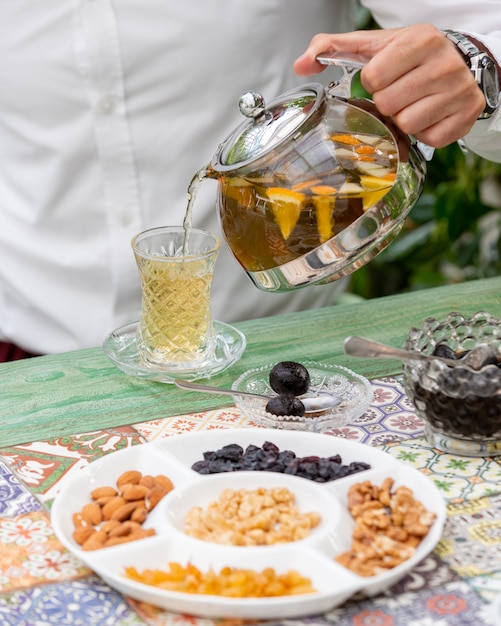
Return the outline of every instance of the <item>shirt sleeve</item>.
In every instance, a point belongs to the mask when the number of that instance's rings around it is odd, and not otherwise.
[[[462,32],[484,44],[501,68],[501,6],[499,0],[427,0],[423,2],[403,2],[399,0],[360,0],[361,4],[370,10],[377,23],[383,28],[394,28],[423,23],[432,24],[442,30],[448,28]],[[476,122],[469,133],[464,138],[465,145],[473,152],[491,161],[501,162],[501,105],[495,115],[488,119]]]
[[[496,162],[501,162],[501,105],[496,112],[491,118],[484,120],[480,120],[475,124],[470,132],[464,139],[466,146],[473,152],[489,160]],[[497,31],[488,35],[484,35],[466,31],[462,31],[468,36],[471,36],[480,42],[488,49],[491,56],[496,60],[498,67],[501,67],[501,31]]]

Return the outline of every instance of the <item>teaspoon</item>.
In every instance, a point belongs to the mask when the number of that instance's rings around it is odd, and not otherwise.
[[[299,397],[304,406],[306,414],[312,414],[324,411],[339,405],[342,401],[341,397],[333,393],[322,390],[315,390],[320,395],[316,396]],[[270,400],[272,396],[228,389],[176,379],[174,382],[176,386],[182,389],[216,394],[236,396],[252,397],[266,400]]]
[[[344,350],[347,355],[354,356],[372,358],[393,358],[406,360],[433,361],[439,361],[449,366],[455,367],[467,365],[473,369],[480,369],[485,362],[487,358],[495,355],[496,351],[494,347],[487,344],[482,344],[475,347],[471,350],[463,357],[459,359],[451,359],[397,348],[380,343],[366,338],[354,336],[350,336],[345,339],[344,344]]]

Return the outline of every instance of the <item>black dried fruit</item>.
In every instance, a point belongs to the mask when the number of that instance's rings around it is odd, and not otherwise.
[[[469,439],[483,439],[493,437],[499,437],[501,420],[501,396],[491,396],[483,397],[473,393],[464,398],[451,396],[441,390],[431,391],[417,382],[413,391],[414,395],[413,402],[418,402],[423,409],[432,428],[439,432],[451,433]],[[444,376],[437,381],[439,386],[445,385],[449,392],[453,389],[454,381]]]
[[[305,408],[303,403],[299,399],[292,395],[288,394],[281,394],[283,395],[276,396],[270,399],[266,405],[266,411],[277,416],[304,416],[305,412]]]
[[[435,346],[432,354],[439,357],[451,359],[453,360],[459,358],[455,351],[449,346],[445,344],[439,344]]]
[[[196,462],[192,465],[192,469],[201,474],[212,474],[224,472],[243,471],[271,471],[299,476],[317,482],[327,482],[369,469],[370,465],[361,461],[354,461],[347,465],[343,464],[339,454],[329,457],[307,456],[298,458],[292,450],[280,450],[274,443],[266,441],[261,448],[250,443],[241,455],[234,453],[242,448],[236,444],[228,444],[215,451],[207,451],[203,453],[204,459]]]
[[[310,376],[308,370],[302,364],[291,361],[284,361],[276,364],[269,373],[269,383],[272,389],[279,395],[286,394],[291,394],[297,396],[306,393],[310,385]]]
[[[432,353],[435,356],[443,357],[453,359],[461,360],[465,358],[470,352],[470,350],[459,350],[455,351],[449,346],[445,344],[437,344]],[[477,369],[481,369],[488,365],[494,365],[501,368],[501,362],[499,358],[496,354],[489,354]]]

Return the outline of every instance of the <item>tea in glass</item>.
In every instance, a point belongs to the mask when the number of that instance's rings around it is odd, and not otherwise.
[[[210,303],[212,277],[220,246],[218,238],[208,231],[177,226],[150,229],[139,234],[131,241],[141,281],[142,291],[142,310],[138,331],[138,347],[142,360],[149,365],[182,370],[201,366],[213,358],[217,338]]]

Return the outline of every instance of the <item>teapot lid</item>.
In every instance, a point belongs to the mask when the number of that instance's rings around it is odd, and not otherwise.
[[[248,92],[242,95],[239,102],[240,111],[247,119],[234,130],[219,147],[212,163],[213,170],[221,172],[231,170],[245,165],[268,153],[285,140],[300,132],[305,121],[312,118],[320,109],[325,99],[325,89],[320,83],[312,83],[284,93],[266,106],[263,97],[257,92]]]

